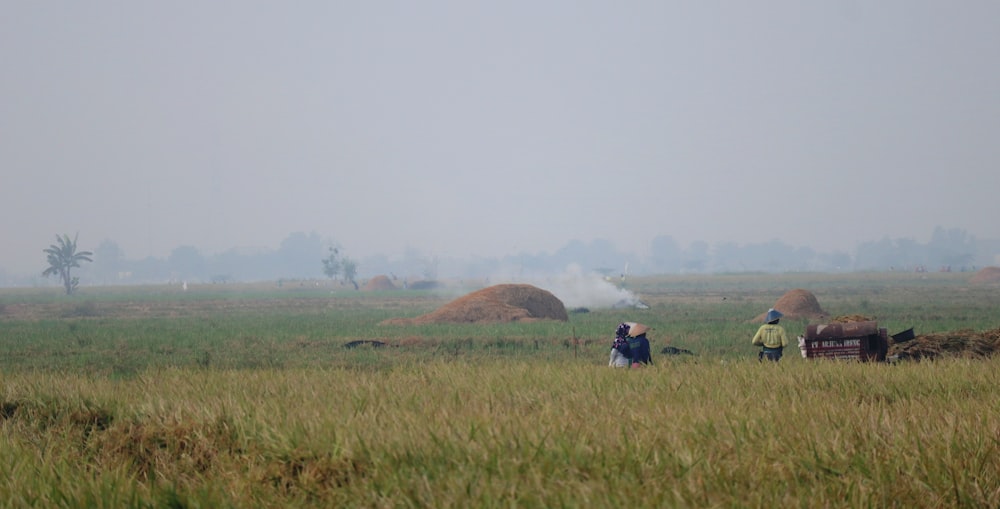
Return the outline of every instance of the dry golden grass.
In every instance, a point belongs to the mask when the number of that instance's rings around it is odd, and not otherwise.
[[[113,486],[119,496],[158,506],[171,499],[189,505],[356,507],[631,506],[822,506],[995,507],[1000,501],[1000,413],[997,404],[997,361],[951,361],[893,366],[833,362],[768,365],[754,362],[708,363],[668,363],[646,370],[616,371],[581,362],[464,363],[444,362],[411,365],[379,373],[347,370],[152,371],[123,382],[77,375],[4,375],[1,450],[6,461],[0,495],[47,505],[81,505]]]

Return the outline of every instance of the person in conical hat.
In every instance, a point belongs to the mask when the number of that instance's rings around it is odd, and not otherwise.
[[[628,339],[632,355],[632,367],[639,367],[643,365],[652,365],[651,352],[650,344],[646,334],[651,328],[644,324],[633,322],[626,322],[629,326]]]
[[[783,327],[778,324],[783,314],[777,310],[771,307],[768,311],[764,319],[766,323],[760,326],[752,340],[752,344],[761,348],[758,358],[761,362],[765,359],[776,362],[780,360],[783,354],[783,349],[788,343],[787,335]]]

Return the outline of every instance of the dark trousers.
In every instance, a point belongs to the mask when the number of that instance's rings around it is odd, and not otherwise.
[[[776,362],[780,360],[782,356],[783,352],[783,347],[773,348],[763,347],[761,351],[758,356],[759,361],[763,361],[765,358],[770,361]]]

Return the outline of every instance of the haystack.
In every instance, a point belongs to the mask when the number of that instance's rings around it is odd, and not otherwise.
[[[970,279],[970,283],[1000,283],[1000,267],[990,266],[991,267],[986,267],[976,272]]]
[[[362,290],[369,291],[383,291],[396,289],[396,287],[388,277],[384,275],[380,275],[374,277],[366,283]]]
[[[888,352],[890,356],[895,356],[899,359],[918,360],[947,356],[973,358],[984,358],[993,356],[1000,348],[1000,328],[984,331],[964,330],[918,335],[914,339],[901,343],[895,343],[891,344]]]
[[[823,311],[814,295],[809,291],[802,289],[794,289],[785,293],[772,307],[781,312],[784,318],[793,319],[805,318],[810,319],[822,319],[826,317],[827,313]],[[754,322],[763,322],[768,313],[764,312],[753,319]]]
[[[848,315],[841,315],[830,319],[827,323],[840,323],[842,324],[847,323],[860,322],[875,321],[876,317],[869,316],[858,314],[852,314]]]
[[[484,323],[547,320],[568,321],[568,315],[563,303],[550,292],[525,284],[502,284],[485,288],[461,297],[430,313],[413,318],[398,318],[382,322],[389,324],[414,325],[432,323]]]

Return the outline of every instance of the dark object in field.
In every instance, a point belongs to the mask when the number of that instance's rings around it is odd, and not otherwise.
[[[356,340],[344,344],[344,348],[354,348],[363,345],[369,345],[376,348],[386,346],[386,343],[380,341],[372,340]]]
[[[695,355],[692,351],[685,349],[675,347],[671,346],[665,346],[660,352],[661,354],[668,355]]]
[[[441,284],[439,282],[430,280],[420,280],[408,284],[408,289],[415,290],[431,290],[436,289],[441,287]]]
[[[913,328],[912,327],[899,333],[895,334],[891,336],[894,343],[900,343],[912,340],[916,337],[915,336]]]
[[[570,310],[570,313],[578,314],[579,313],[589,313],[590,311],[588,308],[584,307],[578,307]]]

